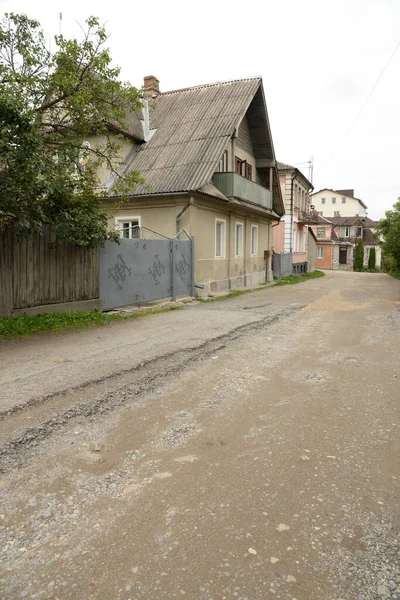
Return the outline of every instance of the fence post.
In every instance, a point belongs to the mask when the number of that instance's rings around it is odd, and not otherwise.
[[[171,256],[171,283],[172,297],[172,301],[175,302],[176,300],[176,294],[175,273],[175,251],[174,246],[175,240],[170,240]]]
[[[195,244],[195,240],[194,236],[191,236],[191,296],[194,297],[195,295]]]

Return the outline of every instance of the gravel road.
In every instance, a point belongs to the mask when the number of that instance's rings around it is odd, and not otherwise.
[[[258,600],[270,598],[300,600],[400,600],[400,390],[399,377],[400,319],[400,282],[382,274],[331,272],[324,277],[294,286],[269,288],[225,301],[188,305],[182,310],[84,331],[0,343],[0,538],[1,556],[0,597],[5,599],[152,600],[183,598],[198,600]]]

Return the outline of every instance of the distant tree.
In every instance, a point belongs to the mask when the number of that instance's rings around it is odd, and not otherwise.
[[[374,247],[373,246],[370,250],[368,262],[368,269],[371,270],[375,270],[376,266],[376,251]]]
[[[5,14],[0,24],[0,212],[12,217],[15,230],[21,238],[41,231],[44,223],[53,223],[59,236],[83,246],[99,246],[104,239],[117,235],[108,231],[107,223],[108,215],[100,208],[100,195],[95,190],[99,163],[105,163],[116,175],[120,193],[133,189],[141,178],[137,172],[122,176],[118,175],[117,142],[108,133],[110,123],[124,124],[125,117],[140,106],[140,91],[119,80],[119,69],[111,66],[110,52],[105,46],[108,36],[96,17],[89,17],[82,41],[56,36],[52,51],[47,48],[43,32],[38,21],[32,20],[25,15]],[[94,149],[84,142],[93,133],[103,134],[104,143]]]
[[[361,271],[363,270],[364,250],[364,245],[362,239],[360,238],[357,244],[356,249],[353,267],[354,271]]]
[[[377,234],[383,239],[382,248],[386,258],[386,263],[390,263],[390,269],[394,271],[400,272],[400,197],[394,205],[392,210],[386,211],[385,218],[378,222],[376,229]]]

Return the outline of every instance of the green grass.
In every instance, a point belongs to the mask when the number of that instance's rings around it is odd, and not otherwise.
[[[395,278],[400,279],[400,272],[388,272],[387,274]]]
[[[301,275],[295,275],[284,277],[278,281],[273,284],[275,286],[279,286],[291,284],[297,284],[305,281],[311,279],[319,278],[325,276],[324,272],[316,270],[310,273],[305,273]]]
[[[134,319],[154,314],[158,314],[179,309],[176,305],[161,309],[157,309],[123,315],[102,313],[95,310],[84,312],[72,312],[50,313],[34,316],[25,315],[20,317],[4,317],[0,318],[0,340],[45,333],[66,331],[80,329],[91,328],[105,325],[117,321]]]

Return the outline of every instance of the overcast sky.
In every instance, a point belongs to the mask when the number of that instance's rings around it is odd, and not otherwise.
[[[396,53],[364,110],[345,141],[341,142],[400,40],[400,0],[249,0],[203,0],[197,3],[186,0],[160,0],[113,2],[101,0],[0,0],[1,12],[23,12],[41,22],[49,39],[60,30],[59,12],[62,13],[62,31],[65,36],[82,35],[79,27],[89,15],[99,16],[110,34],[109,43],[114,61],[121,67],[123,78],[140,88],[145,75],[153,74],[159,78],[161,91],[261,74],[263,79],[277,160],[299,166],[308,176],[308,165],[298,165],[314,157],[314,185],[316,190],[326,187],[335,189],[354,188],[356,196],[362,198],[369,207],[368,215],[373,218],[381,218],[400,195],[400,48]]]

